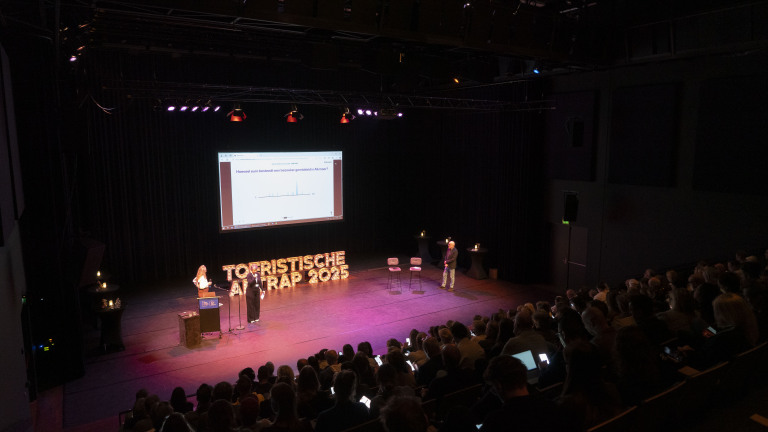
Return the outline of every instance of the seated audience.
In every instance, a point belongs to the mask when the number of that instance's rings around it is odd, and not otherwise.
[[[254,391],[259,394],[268,394],[273,383],[271,383],[269,369],[265,366],[260,366],[257,370],[257,382],[254,383]]]
[[[391,399],[381,412],[381,421],[386,431],[391,432],[426,432],[430,430],[430,425],[426,415],[422,409],[421,402],[418,398],[411,396],[398,396]],[[432,427],[432,431],[437,430]]]
[[[289,384],[282,382],[274,385],[271,391],[271,397],[270,402],[273,410],[276,414],[273,423],[261,430],[264,432],[310,432],[313,430],[311,425],[308,421],[298,418],[296,408],[296,394]]]
[[[439,343],[437,339],[433,337],[429,337],[422,343],[428,360],[422,365],[421,365],[416,373],[416,382],[419,387],[427,387],[433,379],[437,376],[438,371],[444,369],[444,366]]]
[[[320,389],[320,384],[316,371],[310,366],[305,366],[300,370],[297,382],[297,413],[300,418],[304,418],[308,420],[312,420],[316,419],[320,412],[330,408],[334,404],[329,392]],[[365,363],[367,367],[367,361]]]
[[[616,385],[621,397],[621,401],[625,407],[637,405],[643,400],[657,393],[662,390],[662,381],[657,351],[651,344],[643,331],[635,325],[618,329],[615,342],[615,365]]]
[[[404,354],[400,350],[395,350],[388,353],[385,360],[394,367],[396,372],[396,384],[399,386],[407,386],[412,388],[416,388],[416,382],[414,374],[410,366],[406,362]]]
[[[630,310],[637,326],[644,331],[649,340],[654,346],[658,346],[663,342],[668,340],[673,336],[665,323],[657,318],[654,312],[653,300],[647,296],[642,294],[630,295]]]
[[[603,366],[611,363],[612,352],[616,337],[616,330],[609,325],[603,313],[598,309],[594,307],[588,307],[582,314],[582,320],[585,327],[591,336],[590,342],[597,347],[600,355]]]
[[[491,387],[503,404],[500,409],[492,410],[482,421],[481,432],[505,432],[511,430],[514,424],[514,430],[543,432],[547,431],[562,432],[580,429],[568,422],[558,406],[553,401],[540,397],[531,395],[528,390],[527,375],[527,368],[516,358],[509,356],[500,356],[491,359],[484,374],[484,378]]]
[[[350,428],[366,421],[369,419],[369,410],[363,403],[353,400],[354,393],[356,386],[356,377],[353,371],[343,370],[336,375],[333,385],[335,392],[335,403],[333,407],[320,413],[315,428],[315,432],[335,432]]]
[[[320,371],[319,378],[322,390],[329,390],[332,385],[335,374],[341,370],[341,366],[338,362],[338,354],[335,350],[329,349],[325,351],[324,356],[327,366]]]
[[[236,424],[232,405],[227,400],[219,399],[214,401],[208,412],[208,430],[211,432],[232,432],[235,430]]]
[[[184,414],[194,409],[194,405],[190,402],[187,401],[186,394],[183,388],[177,387],[173,389],[170,399],[170,403],[174,411],[179,413]]]
[[[501,352],[502,355],[510,355],[531,350],[536,358],[540,353],[549,355],[553,350],[541,334],[535,331],[533,324],[532,314],[526,309],[517,313],[514,322],[514,337],[510,338],[505,344]]]
[[[467,369],[474,370],[477,361],[485,359],[485,353],[483,349],[478,343],[471,340],[469,329],[461,323],[456,320],[450,328],[457,346],[461,354],[460,367]]]
[[[260,402],[255,398],[246,398],[240,403],[238,412],[237,413],[241,427],[251,432],[259,432],[271,424],[268,420],[260,418]]]
[[[442,350],[442,354],[445,370],[435,377],[424,392],[423,400],[439,399],[448,394],[470,386],[477,383],[474,379],[471,370],[461,368],[460,364],[461,358],[461,354],[458,348],[454,345],[445,345]]]
[[[757,324],[754,314],[746,302],[741,296],[731,293],[725,293],[718,296],[713,303],[713,308],[716,327],[716,333],[708,337],[701,347],[692,353],[691,365],[697,369],[702,370],[731,359],[736,355],[755,346],[759,339]]]
[[[553,355],[549,356],[550,361],[548,365],[541,365],[541,370],[537,385],[542,388],[559,383],[564,382],[566,377],[566,364],[564,356],[564,348],[577,341],[588,342],[590,337],[579,314],[573,309],[568,308],[562,311],[558,319],[558,333],[561,343],[555,351]]]
[[[159,431],[162,432],[194,432],[194,430],[188,422],[184,416],[184,415],[178,412],[174,412],[165,418]]]
[[[587,342],[577,341],[567,346],[564,353],[567,366],[567,374],[562,393],[557,402],[565,411],[570,424],[579,429],[587,429],[613,417],[619,413],[621,408],[620,397],[614,386],[603,381],[600,358],[597,348]]]

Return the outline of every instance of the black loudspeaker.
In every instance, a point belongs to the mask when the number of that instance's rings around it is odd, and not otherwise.
[[[564,192],[564,201],[563,222],[573,222],[577,220],[578,208],[578,194],[574,192]]]

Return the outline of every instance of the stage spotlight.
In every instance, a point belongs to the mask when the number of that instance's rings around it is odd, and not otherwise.
[[[219,111],[221,107],[217,105],[216,107],[215,105],[214,112],[218,112]]]
[[[191,110],[193,112],[195,112],[199,110],[199,106],[196,105],[192,107]]]
[[[345,110],[342,114],[340,121],[341,124],[346,124],[350,122],[351,120],[355,119],[355,116],[350,112],[349,108],[345,108]]]
[[[171,112],[175,111],[176,107],[174,105],[170,105],[167,107],[167,111],[170,112]]]
[[[182,112],[187,111],[188,107],[187,105],[183,105],[178,109]]]
[[[453,80],[454,83],[459,84],[460,82],[460,81],[459,77],[454,77]]]
[[[358,109],[357,111],[358,115],[362,115],[364,114],[364,110],[362,109]]]
[[[239,104],[234,104],[233,108],[234,109],[227,114],[227,115],[230,119],[231,122],[241,122],[245,120],[246,119],[246,115],[242,109],[241,108]]]
[[[211,107],[207,105],[205,107],[204,105],[201,109],[202,112],[207,112]]]
[[[291,111],[284,115],[285,118],[287,123],[296,123],[304,118],[302,114],[298,112],[296,105],[292,105],[291,107]]]
[[[539,68],[535,66],[532,71],[534,74],[538,74],[540,73],[540,69]]]
[[[368,116],[370,116],[372,114],[371,110],[365,110],[365,114]]]

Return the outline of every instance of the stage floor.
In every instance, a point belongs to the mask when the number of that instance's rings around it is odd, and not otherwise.
[[[247,366],[256,369],[269,360],[277,366],[286,364],[295,369],[297,359],[310,356],[324,348],[340,350],[348,342],[356,349],[358,342],[370,341],[376,354],[386,353],[386,340],[395,337],[403,342],[413,328],[426,332],[430,326],[443,324],[450,320],[457,320],[469,325],[475,314],[490,315],[500,308],[509,309],[529,301],[554,300],[555,294],[550,287],[517,285],[497,280],[476,280],[468,278],[461,269],[457,270],[455,292],[440,290],[441,269],[431,264],[423,265],[421,289],[415,280],[411,291],[408,286],[409,274],[408,265],[402,265],[402,290],[388,290],[388,269],[377,264],[386,262],[385,258],[356,262],[348,257],[351,270],[349,279],[311,285],[306,283],[290,288],[268,291],[261,305],[261,320],[253,324],[246,323],[244,298],[238,319],[238,297],[223,297],[220,310],[222,335],[205,334],[201,345],[191,349],[180,344],[178,314],[197,310],[196,289],[188,282],[173,286],[150,287],[123,292],[120,297],[126,306],[122,319],[122,332],[125,351],[96,355],[100,332],[89,326],[84,328],[86,354],[85,376],[64,385],[63,418],[65,428],[111,418],[117,423],[118,412],[132,408],[136,390],[143,388],[165,400],[169,399],[173,387],[180,386],[192,395],[201,383],[215,384],[225,380],[235,382],[239,371]],[[241,323],[246,327],[241,330],[234,329]]]

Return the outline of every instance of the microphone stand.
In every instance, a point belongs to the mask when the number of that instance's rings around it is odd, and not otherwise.
[[[230,334],[233,330],[231,320],[231,296],[227,295],[228,299],[228,317],[229,327],[228,331]],[[229,291],[228,289],[222,288],[217,285],[211,285],[218,289],[224,291]]]
[[[241,298],[243,297],[242,295],[238,295],[238,320],[239,324],[238,327],[235,328],[238,330],[242,330],[245,328],[242,324],[241,319]]]

